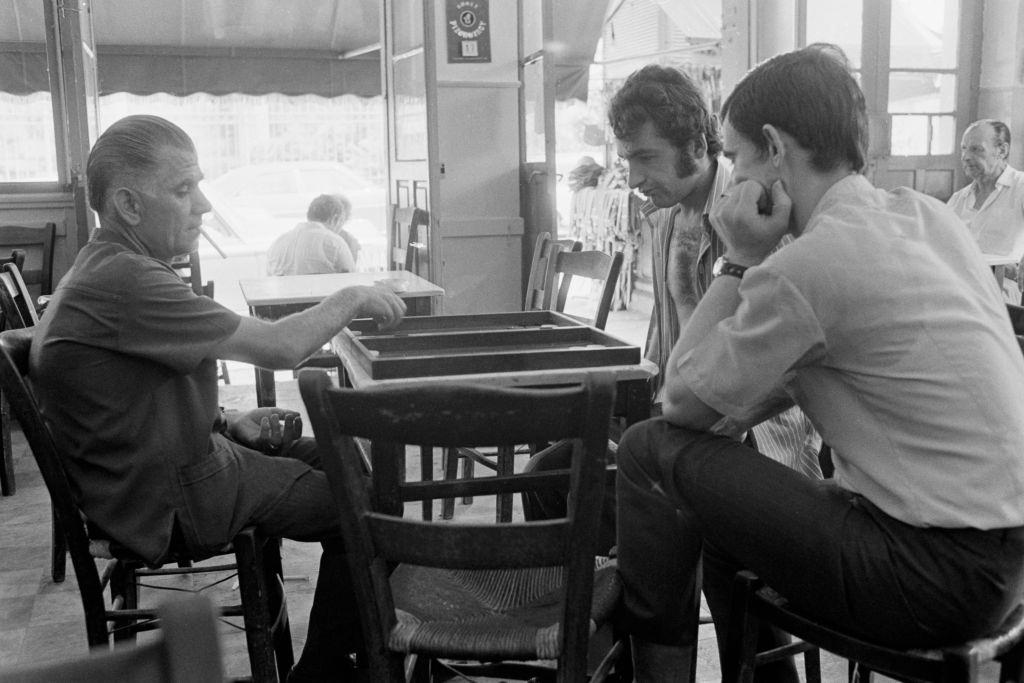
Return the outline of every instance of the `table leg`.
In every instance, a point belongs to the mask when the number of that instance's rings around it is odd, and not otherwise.
[[[276,386],[274,372],[262,368],[254,367],[255,377],[255,386],[257,405],[259,407],[271,407],[276,406]]]

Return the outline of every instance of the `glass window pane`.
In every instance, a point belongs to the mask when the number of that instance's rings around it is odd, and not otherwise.
[[[415,55],[395,62],[394,66],[395,92],[395,115],[396,157],[400,160],[421,160],[427,157],[426,95],[424,73],[424,54],[420,52]]]
[[[412,0],[392,3],[394,42],[393,54],[400,54],[423,45],[423,13],[422,0]]]
[[[890,53],[890,66],[894,68],[921,68],[952,69],[956,67],[959,0],[892,0],[891,11]]]
[[[0,111],[4,111],[3,124],[0,128],[0,182],[20,182],[57,181],[56,148],[51,97],[48,92],[38,92],[22,96],[0,92]]]
[[[524,0],[522,14],[522,34],[523,46],[522,55],[526,56],[539,51],[543,48],[543,11],[542,0]]]
[[[932,137],[930,154],[937,155],[953,154],[957,149],[955,133],[956,125],[956,120],[954,116],[932,116]]]
[[[917,113],[921,112],[940,113],[952,112],[955,110],[956,78],[954,74],[943,74],[895,71],[890,73],[889,86],[889,101],[888,112],[893,113]]]
[[[921,115],[892,116],[891,147],[891,153],[895,156],[919,156],[928,154],[928,131],[929,117]]]
[[[545,162],[544,100],[543,79],[543,58],[524,66],[523,84],[525,119],[524,123],[526,155],[525,162]]]
[[[862,0],[808,0],[806,10],[807,21],[806,30],[806,42],[810,44],[816,42],[824,42],[836,44],[844,50],[854,69],[861,68]]]

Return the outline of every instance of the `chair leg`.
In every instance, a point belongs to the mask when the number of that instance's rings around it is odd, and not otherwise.
[[[514,453],[512,449],[506,446],[501,446],[497,455],[497,465],[496,476],[512,475],[514,466]],[[511,522],[512,518],[512,514],[513,498],[512,494],[498,494],[496,505],[496,518],[499,523]]]
[[[283,591],[279,590],[279,549],[263,546],[277,543],[276,539],[258,538],[254,529],[244,529],[233,540],[236,558],[246,633],[253,682],[275,682],[285,678],[293,663],[291,654],[290,631],[287,625],[287,615]],[[273,630],[277,622],[282,633],[276,638]],[[277,562],[266,557],[267,553],[277,553]],[[276,645],[281,647],[281,657],[277,656]],[[287,644],[282,642],[287,636]]]
[[[139,599],[138,588],[137,565],[127,561],[118,561],[111,572],[109,586],[111,602],[114,609],[134,610],[138,608]],[[115,642],[126,641],[134,641],[136,637],[136,620],[132,618],[115,618],[113,622],[113,634]]]
[[[726,683],[752,683],[755,669],[758,624],[758,620],[751,614],[750,609],[754,594],[761,581],[747,572],[739,572],[734,582],[728,629],[722,664],[722,680]]]
[[[51,516],[52,518],[51,527],[52,531],[51,550],[51,577],[54,583],[60,583],[64,581],[66,576],[66,568],[67,544],[66,539],[60,527],[56,514],[52,512]]]
[[[13,495],[16,490],[10,429],[10,407],[6,398],[0,393],[0,449],[2,449],[2,462],[0,462],[0,495],[7,496]]]
[[[453,480],[458,478],[458,465],[460,459],[456,449],[452,448],[445,448],[443,451],[443,460],[444,480],[448,481]],[[442,503],[441,516],[443,520],[451,520],[454,515],[454,498],[443,498]]]
[[[805,669],[805,679],[806,683],[821,683],[821,674],[820,651],[816,646],[803,653]]]

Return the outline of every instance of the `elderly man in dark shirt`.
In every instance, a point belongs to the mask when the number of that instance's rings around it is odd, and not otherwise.
[[[400,321],[406,307],[386,288],[353,287],[337,291],[312,308],[274,322],[242,316],[193,291],[169,265],[171,259],[196,248],[202,217],[211,207],[198,185],[202,177],[192,139],[174,124],[155,116],[131,116],[114,123],[97,141],[88,158],[89,201],[101,224],[56,290],[33,341],[30,374],[43,414],[68,460],[66,466],[81,509],[99,528],[152,563],[162,562],[175,542],[201,557],[227,544],[242,527],[255,524],[262,532],[303,541],[325,541],[306,646],[291,680],[340,679],[360,641],[357,617],[346,582],[337,513],[325,475],[317,467],[314,441],[297,438],[302,428],[295,412],[271,408],[227,416],[218,408],[217,359],[237,360],[269,368],[292,368],[357,316],[373,317],[385,327]]]

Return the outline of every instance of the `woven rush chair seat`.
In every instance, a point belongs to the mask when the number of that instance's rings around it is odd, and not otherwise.
[[[560,599],[565,573],[560,567],[512,570],[449,570],[400,564],[390,577],[398,622],[390,633],[389,647],[394,650],[410,653],[421,652],[449,658],[556,659],[560,656],[561,635],[560,630],[561,606]],[[592,635],[598,625],[608,622],[621,597],[621,585],[614,560],[602,558],[596,567],[590,614]]]
[[[595,560],[598,511],[604,491],[607,434],[615,386],[609,373],[593,373],[580,384],[549,389],[527,389],[468,384],[439,385],[428,382],[356,390],[335,386],[322,370],[302,370],[298,381],[337,506],[366,645],[370,681],[429,681],[434,674],[450,675],[456,659],[458,672],[499,678],[542,677],[565,681],[598,680],[617,665],[609,662],[623,647],[613,641],[606,656],[591,636],[608,621],[620,594],[615,564]],[[571,438],[571,468],[452,481],[432,479],[429,467],[419,481],[407,477],[406,461],[418,450],[421,463],[431,464],[440,450],[461,446],[510,448],[517,444]],[[540,522],[436,522],[405,518],[407,504],[439,501],[468,494],[489,495],[568,487],[570,504],[565,515]],[[369,441],[368,455],[358,441]],[[590,659],[602,661],[595,669]]]

